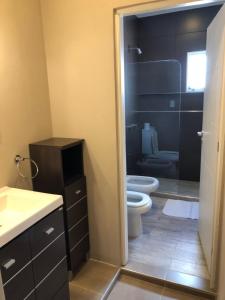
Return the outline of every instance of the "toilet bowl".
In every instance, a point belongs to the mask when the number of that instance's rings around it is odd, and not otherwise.
[[[147,176],[145,175],[151,174],[152,176],[170,178],[176,178],[177,174],[177,167],[176,162],[171,161],[157,158],[153,158],[145,157],[137,161],[136,166],[137,164],[138,171],[141,174]]]
[[[159,186],[159,182],[156,178],[152,177],[143,176],[127,175],[126,179],[127,183],[127,190],[130,191],[134,191],[142,193],[149,194],[157,190]]]
[[[143,232],[142,225],[141,215],[149,211],[152,205],[152,201],[150,197],[146,194],[138,192],[132,191],[127,191],[127,200],[128,220],[128,236],[133,238],[137,237]]]

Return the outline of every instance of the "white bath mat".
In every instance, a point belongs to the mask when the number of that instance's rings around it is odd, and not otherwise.
[[[170,216],[183,218],[194,219],[199,219],[199,203],[197,202],[186,201],[180,200],[176,200],[168,199],[163,209],[163,214]]]

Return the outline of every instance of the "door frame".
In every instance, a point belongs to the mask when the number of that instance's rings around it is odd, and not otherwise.
[[[192,0],[189,1],[185,0],[154,0],[147,2],[142,2],[136,5],[120,7],[114,9],[114,27],[115,67],[116,101],[116,111],[117,133],[118,172],[119,203],[120,217],[120,231],[121,253],[121,264],[126,265],[128,261],[128,241],[126,191],[126,156],[125,133],[125,102],[124,69],[124,58],[123,35],[123,17],[135,14],[147,13],[151,13],[156,15],[160,13],[173,12],[177,10],[184,10],[188,8],[193,8],[202,7],[224,3],[224,1],[216,0],[211,0],[207,1],[203,0],[198,1]],[[220,243],[219,238],[221,231],[221,220],[223,204],[222,200],[223,196],[222,184],[225,179],[225,172],[223,171],[225,146],[225,122],[225,118],[220,118],[220,150],[218,156],[221,163],[218,170],[217,193],[214,215],[213,240],[212,267],[210,277],[210,288],[216,288],[218,279],[219,253]],[[221,111],[225,112],[225,79],[224,77],[223,96],[224,101],[221,104]]]

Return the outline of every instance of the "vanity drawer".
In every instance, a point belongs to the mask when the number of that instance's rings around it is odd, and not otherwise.
[[[81,240],[81,238],[85,236],[85,234],[87,234],[89,230],[88,225],[88,218],[89,217],[85,216],[74,226],[70,229],[69,230],[69,247],[72,248]]]
[[[67,283],[67,279],[65,282],[65,278],[67,278],[67,266],[66,259],[64,259],[48,277],[39,285],[36,291],[36,300],[48,300],[52,299],[56,296],[60,286],[62,286],[63,283]],[[60,300],[64,300],[63,298]]]
[[[80,178],[82,179],[76,181],[72,184],[69,185],[65,187],[65,196],[64,198],[65,202],[65,206],[68,208],[78,201],[81,198],[85,196],[86,196],[87,192],[86,191],[86,181],[85,177]]]
[[[32,293],[26,298],[23,300],[36,300],[35,291]]]
[[[34,281],[33,276],[32,265],[30,264],[18,274],[10,281],[4,287],[5,296],[6,300],[20,300],[26,298],[33,289],[34,291]],[[27,298],[29,299],[33,299],[34,298],[29,298],[30,296]]]
[[[87,198],[85,197],[79,200],[71,207],[67,209],[67,224],[68,228],[72,227],[74,225],[83,217],[87,215]]]
[[[65,241],[64,232],[62,236],[61,236],[38,256],[33,262],[33,266],[35,282],[35,285],[38,285],[39,282],[52,271],[57,264],[65,257],[66,257],[65,245]]]
[[[82,239],[76,246],[71,249],[70,250],[70,266],[72,271],[74,270],[76,271],[78,266],[80,265],[82,261],[85,261],[87,252],[89,251],[89,235],[88,235]]]
[[[63,209],[59,208],[32,227],[30,235],[31,247],[32,251],[32,255],[35,256],[45,247],[64,231],[63,213]]]
[[[0,262],[2,278],[3,283],[5,283],[31,260],[31,252],[29,242],[28,233],[26,232],[21,235],[0,249]]]
[[[69,300],[70,298],[69,292],[69,288],[68,281],[67,284],[66,282],[60,290],[53,298],[53,300]]]

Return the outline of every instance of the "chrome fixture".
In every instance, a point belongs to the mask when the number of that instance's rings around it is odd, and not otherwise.
[[[136,51],[138,55],[142,55],[143,54],[142,50],[138,47],[134,47],[128,46],[128,52],[132,51]]]
[[[39,172],[39,169],[37,163],[35,161],[28,157],[21,157],[20,155],[16,155],[15,159],[16,167],[17,167],[18,175],[23,178],[29,178],[23,174],[20,169],[20,165],[23,161],[27,160],[31,160],[29,161],[35,166],[36,170],[35,174],[32,176],[31,177],[32,179],[36,178]]]

